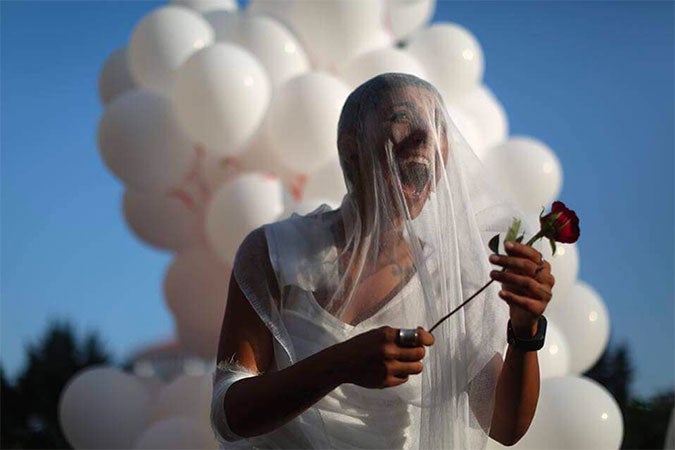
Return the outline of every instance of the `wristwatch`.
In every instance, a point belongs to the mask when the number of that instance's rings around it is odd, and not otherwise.
[[[538,322],[536,335],[530,338],[520,338],[515,335],[510,319],[508,322],[507,329],[507,342],[515,347],[515,348],[526,351],[536,351],[541,349],[544,345],[545,336],[547,321],[545,317],[542,314],[539,318]]]

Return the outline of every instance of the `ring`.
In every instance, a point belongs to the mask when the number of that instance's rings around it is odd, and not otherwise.
[[[414,347],[418,346],[418,333],[417,329],[399,329],[395,340],[396,344],[402,347]]]

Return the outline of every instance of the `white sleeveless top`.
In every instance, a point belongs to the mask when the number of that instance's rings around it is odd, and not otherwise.
[[[214,388],[211,415],[211,425],[222,448],[313,448],[318,447],[345,448],[418,448],[417,437],[409,435],[408,429],[417,430],[421,409],[409,403],[421,397],[421,383],[418,376],[412,374],[407,382],[397,387],[381,389],[369,389],[351,384],[343,384],[332,391],[315,404],[312,408],[281,427],[267,434],[248,439],[238,436],[229,429],[222,406],[225,393],[234,382],[243,378],[257,375],[236,364],[222,361],[214,374]],[[312,292],[295,285],[287,286],[284,308],[279,312],[295,352],[295,360],[299,361],[333,345],[376,327],[387,325],[397,328],[410,327],[410,322],[423,325],[420,311],[420,318],[411,317],[415,310],[405,309],[405,300],[422,294],[420,282],[416,273],[405,286],[387,303],[373,315],[355,325],[344,323],[324,309],[316,300]],[[278,356],[285,351],[275,338],[275,370],[282,369],[288,365]],[[276,247],[273,242],[267,242],[269,256],[272,261],[277,261]],[[275,239],[267,228],[267,240]],[[277,224],[266,225],[279,230]],[[329,442],[324,442],[327,435]]]

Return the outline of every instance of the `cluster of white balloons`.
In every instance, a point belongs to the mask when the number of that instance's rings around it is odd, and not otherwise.
[[[250,230],[293,213],[306,213],[323,203],[337,207],[346,191],[335,145],[338,116],[348,93],[359,84],[382,72],[406,72],[427,79],[441,90],[453,120],[494,178],[532,218],[534,230],[540,208],[556,200],[562,186],[562,167],[554,151],[531,137],[510,137],[506,111],[489,88],[482,83],[485,64],[481,45],[472,33],[456,23],[429,23],[436,0],[251,0],[245,11],[239,11],[235,0],[176,0],[147,14],[134,28],[127,47],[112,52],[100,73],[99,91],[105,110],[99,124],[98,141],[102,159],[113,174],[124,183],[123,215],[131,230],[148,245],[177,253],[164,279],[164,296],[175,320],[177,334],[185,350],[206,359],[214,358],[226,300],[230,272],[236,248]],[[540,401],[532,428],[516,448],[619,448],[622,432],[621,416],[613,399],[601,386],[579,376],[597,360],[607,344],[609,329],[608,313],[599,294],[578,279],[579,257],[576,245],[560,245],[555,256],[547,246],[539,245],[556,278],[554,298],[547,311],[549,324],[545,347],[538,353],[543,380]],[[129,447],[140,448],[214,448],[215,443],[208,427],[210,376],[181,376],[167,384],[155,378],[134,377],[111,368],[94,368],[75,376],[62,396],[60,416],[66,435],[75,448]]]
[[[66,437],[74,448],[85,449],[131,448],[138,449],[182,449],[191,448],[218,449],[218,444],[209,423],[209,418],[212,384],[211,374],[195,375],[181,375],[168,383],[152,378],[139,377],[125,373],[116,368],[96,366],[84,370],[71,379],[62,393],[59,406],[60,423]]]

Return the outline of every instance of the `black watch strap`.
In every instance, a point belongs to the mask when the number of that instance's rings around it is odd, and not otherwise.
[[[536,335],[530,338],[520,338],[516,336],[512,327],[510,319],[508,322],[507,329],[507,342],[515,347],[515,348],[526,351],[536,351],[541,349],[544,345],[547,322],[546,318],[542,315],[541,315],[538,322]]]

